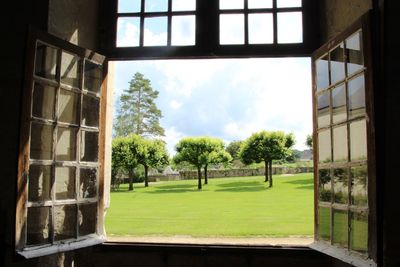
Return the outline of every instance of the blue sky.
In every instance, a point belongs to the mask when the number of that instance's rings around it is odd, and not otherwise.
[[[294,133],[297,141],[295,148],[300,149],[306,149],[305,142],[306,135],[312,132],[311,73],[310,58],[277,58],[275,59],[214,59],[180,60],[132,61],[116,62],[116,74],[114,90],[114,98],[117,102],[122,91],[127,88],[128,84],[135,72],[142,72],[146,78],[150,79],[153,89],[159,91],[159,96],[156,101],[163,114],[161,125],[166,131],[165,141],[171,154],[176,143],[181,138],[187,136],[212,136],[221,138],[227,143],[234,140],[242,140],[248,137],[254,132],[262,130],[281,130]]]

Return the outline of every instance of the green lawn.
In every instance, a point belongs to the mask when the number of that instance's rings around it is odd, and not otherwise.
[[[144,188],[142,184],[135,184],[135,191],[127,191],[127,185],[122,185],[119,192],[111,192],[111,206],[107,212],[106,221],[106,230],[108,235],[131,236],[137,236],[156,235],[160,236],[187,235],[195,237],[227,236],[232,237],[271,236],[277,237],[292,236],[308,236],[313,234],[313,177],[311,173],[288,176],[274,176],[274,188],[268,188],[268,183],[264,183],[264,177],[249,177],[210,179],[208,185],[203,186],[203,190],[197,190],[197,180],[190,180],[152,184],[148,188]]]

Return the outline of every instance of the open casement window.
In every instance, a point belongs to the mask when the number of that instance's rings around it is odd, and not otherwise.
[[[106,93],[106,64],[105,57],[36,30],[31,30],[28,45],[26,75],[23,100],[19,162],[16,220],[16,251],[28,258],[69,250],[100,243],[105,240],[103,227],[104,213],[104,133]]]
[[[367,14],[351,27],[315,52],[312,59],[313,67],[314,156],[315,172],[315,239],[314,248],[357,266],[376,266],[376,204],[374,130],[372,73],[371,55],[370,46],[369,17]]]

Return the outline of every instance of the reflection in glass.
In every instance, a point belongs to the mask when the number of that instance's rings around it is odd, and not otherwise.
[[[46,119],[50,120],[54,120],[54,110],[55,104],[56,88],[50,86],[44,85],[37,83],[35,83],[33,91],[32,102],[32,116],[34,117]]]
[[[171,41],[171,45],[195,45],[195,17],[194,15],[191,15],[187,16],[173,16],[172,19]]]
[[[172,0],[172,11],[192,11],[196,10],[196,0]]]
[[[289,7],[301,7],[302,5],[302,0],[277,0],[277,6],[278,8]]]
[[[166,46],[167,44],[167,18],[168,17],[165,16],[161,17],[155,17],[145,18],[144,23],[144,46]]]
[[[303,42],[303,35],[302,16],[302,12],[280,12],[277,14],[278,32],[278,37],[277,39],[278,43],[299,43]]]
[[[248,0],[248,8],[252,9],[263,8],[272,8],[273,6],[273,1],[271,0]]]
[[[358,32],[348,38],[345,43],[346,45],[347,67],[347,75],[349,76],[354,73],[362,69],[364,64],[363,59],[363,57],[361,45],[361,32]]]
[[[242,0],[219,0],[219,5],[220,9],[243,9],[244,7],[244,1]]]
[[[123,13],[136,12],[140,12],[141,8],[141,0],[118,0],[118,13]]]
[[[351,224],[350,243],[351,249],[356,251],[363,252],[367,252],[368,248],[368,213],[369,212],[366,211],[362,212],[352,212],[351,215]]]
[[[145,3],[145,12],[158,12],[167,11],[168,9],[168,0],[146,0]]]
[[[96,197],[97,193],[97,170],[94,168],[81,168],[80,171],[79,195],[82,198],[91,198]]]
[[[331,196],[332,190],[331,181],[331,177],[330,170],[328,169],[321,169],[317,172],[319,173],[319,178],[318,182],[319,188],[319,200],[325,202],[331,202]]]
[[[69,85],[75,87],[80,87],[80,72],[81,68],[80,59],[79,57],[69,53],[63,51],[62,53],[61,62],[61,83]]]
[[[350,123],[350,158],[352,161],[357,160],[363,160],[367,159],[367,143],[366,120],[359,120],[361,121],[357,121]]]
[[[333,160],[336,162],[347,161],[348,159],[348,144],[347,129],[347,125],[342,126],[333,128]]]
[[[56,200],[73,199],[75,199],[75,178],[76,176],[75,167],[56,167],[55,170],[55,194]]]
[[[27,245],[36,245],[45,244],[50,242],[50,230],[49,232],[51,220],[50,215],[50,207],[29,207],[27,213],[27,232],[26,241]]]
[[[273,18],[272,14],[267,13],[263,13],[261,14],[249,14],[248,16],[249,30],[249,43],[252,44],[260,44],[273,43]]]
[[[72,161],[76,160],[76,140],[77,130],[74,128],[70,128],[60,127],[59,126],[57,135],[56,154],[56,160],[68,161]]]
[[[137,47],[139,46],[140,36],[140,18],[138,17],[119,17],[117,23],[117,35],[116,46],[119,47]]]
[[[80,149],[81,149],[80,153],[80,157],[81,161],[97,162],[98,160],[98,134],[99,133],[95,132],[82,131],[81,134],[81,145]]]
[[[84,89],[95,93],[100,93],[101,89],[102,81],[102,66],[92,62],[86,60],[85,62],[84,69]]]
[[[333,84],[342,80],[345,78],[345,70],[343,48],[343,43],[337,47],[333,50],[331,51],[330,56],[331,79],[331,84]]]
[[[318,224],[319,226],[318,231],[320,239],[327,240],[329,241],[331,237],[331,211],[329,207],[325,207],[319,206],[318,211]]]
[[[84,205],[80,205],[79,207],[78,216],[79,232],[79,236],[82,236],[94,233],[96,232],[97,211],[97,204],[86,204]]]
[[[244,15],[242,14],[223,14],[225,15],[220,15],[220,44],[244,44]]]
[[[368,206],[367,187],[368,175],[367,170],[367,166],[361,166],[359,167],[352,167],[351,170],[352,183],[351,184],[351,203],[352,205],[361,206]]]
[[[31,127],[30,153],[30,158],[32,159],[47,160],[51,160],[53,155],[52,147],[53,139],[53,131],[54,127],[49,125],[40,124],[38,123],[32,122]]]
[[[330,125],[330,91],[327,91],[317,96],[317,122],[318,128],[321,128]]]
[[[67,239],[76,237],[77,210],[76,205],[64,205],[60,206],[54,206],[54,239],[55,241]]]
[[[334,208],[333,213],[333,244],[335,244],[339,245],[343,247],[348,247],[348,213],[347,211],[335,210]]]
[[[365,114],[365,88],[364,75],[360,75],[350,80],[349,80],[348,84],[349,104],[349,119],[354,118]]]
[[[332,91],[332,122],[335,123],[343,121],[345,121],[347,117],[346,100],[346,93],[344,84],[340,84],[339,86],[335,87]]]
[[[37,43],[36,51],[35,64],[35,75],[45,78],[55,80],[56,76],[57,62],[58,53],[57,49],[50,47],[40,43]]]
[[[331,161],[331,134],[329,128],[328,130],[320,131],[318,134],[318,148],[319,162],[322,163],[327,163]]]
[[[58,111],[59,121],[71,124],[73,124],[77,125],[79,120],[79,106],[80,94],[71,91],[60,89],[59,99],[58,104],[59,108]]]
[[[334,169],[334,174],[333,178],[334,184],[334,202],[336,203],[343,204],[347,204],[348,202],[348,173],[347,169],[339,168],[341,169]]]
[[[99,125],[99,99],[91,96],[84,95],[82,101],[82,124],[86,126],[94,127],[98,127]]]
[[[28,193],[28,201],[33,202],[42,201],[46,201],[51,199],[50,195],[51,181],[51,166],[35,165],[30,165],[29,170],[29,175],[28,182],[29,180]]]
[[[326,55],[320,58],[321,59],[316,60],[315,64],[316,68],[316,79],[317,91],[319,91],[328,87],[329,85],[329,66],[328,55]]]

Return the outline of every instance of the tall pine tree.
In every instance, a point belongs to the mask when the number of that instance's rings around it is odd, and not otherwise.
[[[145,78],[143,74],[136,72],[131,80],[129,84],[129,88],[124,90],[120,98],[119,108],[117,111],[117,116],[114,125],[115,136],[126,136],[132,133],[142,136],[164,136],[164,130],[160,125],[159,119],[162,118],[161,110],[158,109],[154,101],[158,96],[159,92],[151,87],[150,80]]]

